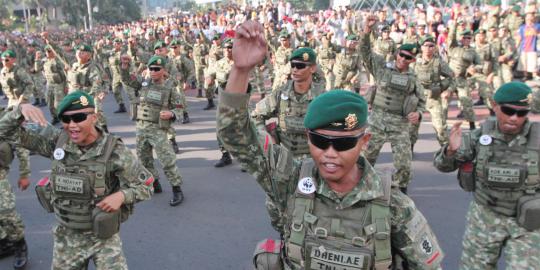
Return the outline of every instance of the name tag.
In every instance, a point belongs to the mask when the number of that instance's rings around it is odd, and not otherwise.
[[[365,261],[363,255],[348,252],[331,250],[322,248],[313,248],[311,252],[311,269],[325,269],[348,270],[354,270],[365,269],[364,266]]]
[[[510,168],[490,167],[488,171],[488,181],[492,182],[505,183],[519,183],[520,181],[520,170],[518,169]]]
[[[64,176],[57,176],[55,180],[54,186],[56,191],[62,192],[73,193],[83,194],[83,186],[84,180],[82,179],[73,178]]]
[[[403,86],[407,86],[408,78],[409,80],[408,75],[392,74],[391,76],[390,83],[394,85]]]
[[[147,95],[147,99],[149,99],[155,101],[161,101],[161,97],[162,93],[158,91],[150,90]]]

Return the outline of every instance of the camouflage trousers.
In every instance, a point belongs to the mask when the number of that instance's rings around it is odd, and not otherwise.
[[[167,129],[162,129],[157,126],[144,128],[137,127],[136,132],[136,150],[138,158],[140,159],[144,167],[148,169],[157,178],[159,174],[154,165],[153,150],[155,151],[157,158],[161,164],[165,175],[172,186],[180,186],[182,183],[182,178],[179,170],[176,164],[176,156],[167,138]]]
[[[324,72],[324,77],[326,81],[325,87],[326,91],[328,91],[332,89],[334,89],[334,85],[335,77],[331,70],[330,71]]]
[[[206,66],[199,64],[195,63],[195,77],[197,85],[196,84],[197,89],[204,89],[204,81],[205,83],[204,73]]]
[[[113,75],[112,86],[112,91],[114,98],[118,105],[119,104],[124,104],[124,101],[122,95],[123,83],[119,80],[120,76],[120,75],[115,74]]]
[[[471,91],[469,83],[466,78],[458,77],[454,79],[458,95],[459,106],[463,112],[464,119],[470,122],[475,122],[475,114],[473,108],[473,104],[471,96]]]
[[[270,92],[270,90],[265,87],[265,82],[264,71],[261,71],[258,66],[254,68],[253,73],[253,87],[261,94],[269,94]]]
[[[107,239],[100,239],[96,237],[92,231],[78,231],[66,228],[57,224],[53,230],[54,241],[53,248],[53,257],[51,269],[58,270],[70,269],[71,270],[85,269],[92,258],[97,270],[117,270],[128,269],[126,259],[123,252],[121,239],[118,233]]]
[[[8,174],[6,170],[0,170],[0,239],[6,239],[11,242],[15,242],[24,238],[24,225],[20,216],[16,211],[15,206],[15,196],[12,190],[12,188],[7,178],[7,174]]]
[[[63,84],[57,84],[49,83],[48,86],[47,99],[47,103],[52,116],[56,116],[56,109],[62,100],[65,96],[65,85]]]
[[[15,149],[15,154],[19,161],[19,174],[22,176],[26,176],[30,175],[31,171],[30,166],[30,159],[29,154],[30,156],[30,151],[20,146],[16,146]]]
[[[184,83],[182,82],[178,82],[178,86],[176,88],[177,93],[179,94],[181,103],[183,108],[183,110],[187,112],[188,106],[187,100],[186,98],[186,94],[184,88]]]
[[[390,142],[391,146],[394,166],[396,170],[393,175],[393,184],[402,187],[407,187],[411,179],[411,168],[412,158],[411,145],[409,131],[409,125],[405,128],[400,130],[396,128],[396,131],[386,131],[379,128],[377,126],[371,125],[368,129],[372,136],[368,143],[368,147],[365,153],[365,157],[369,160],[370,164],[374,166],[384,143]]]
[[[448,142],[447,125],[447,111],[444,110],[446,102],[446,109],[447,107],[448,100],[444,99],[441,97],[437,99],[427,98],[426,103],[426,108],[429,112],[431,116],[431,122],[436,134],[437,140],[441,146]],[[420,125],[420,121],[418,124],[410,124],[410,135],[411,145],[415,145],[417,141],[419,132]]]
[[[475,86],[476,85],[478,90],[479,96],[483,98],[485,105],[490,109],[492,109],[491,103],[489,101],[490,99],[493,95],[494,90],[492,85],[486,82],[487,76],[480,74],[481,75],[476,75],[471,78],[471,82],[473,82]]]
[[[467,216],[467,221],[466,230],[463,239],[463,250],[459,269],[466,270],[476,269],[481,270],[497,269],[497,262],[501,255],[501,251],[504,250],[506,265],[506,269],[537,269],[540,265],[540,230],[529,231],[519,226],[516,222],[516,218],[503,216],[496,213],[484,206],[474,201],[471,202]]]
[[[30,76],[33,82],[34,86],[32,89],[32,93],[35,99],[45,99],[44,91],[43,91],[45,84],[45,79],[41,73],[38,73],[34,74],[30,74]]]

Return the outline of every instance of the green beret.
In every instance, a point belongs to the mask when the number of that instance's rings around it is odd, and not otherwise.
[[[381,32],[388,31],[390,31],[390,27],[388,25],[385,25],[381,28]]]
[[[153,55],[149,60],[147,64],[147,66],[159,66],[164,67],[166,63],[166,59],[160,56],[156,55]]]
[[[116,43],[121,43],[124,41],[120,38],[115,38],[114,41]]]
[[[181,45],[181,41],[176,39],[175,39],[168,45],[172,46]]]
[[[530,87],[525,83],[521,82],[513,81],[515,82],[510,82],[503,85],[497,90],[493,97],[494,101],[498,104],[510,104],[522,106],[528,106],[532,101],[532,91]]]
[[[519,12],[521,9],[522,8],[518,5],[514,5],[512,8],[512,12],[513,11]]]
[[[407,51],[415,55],[418,53],[418,48],[417,44],[407,43],[403,44],[397,49]]]
[[[53,49],[52,46],[48,45],[47,44],[44,48],[44,50],[50,50],[48,49],[52,50]]]
[[[94,100],[89,94],[80,90],[77,90],[69,94],[64,97],[58,106],[57,111],[57,115],[60,116],[66,111],[69,111],[95,107]]]
[[[467,29],[464,30],[460,32],[461,36],[472,36],[472,34],[471,30]]]
[[[7,57],[14,58],[16,57],[16,53],[12,50],[8,49],[9,50],[4,51],[1,55],[0,57],[3,58]]]
[[[481,28],[477,29],[474,33],[475,35],[480,34],[486,34],[487,31],[485,29]]]
[[[494,0],[491,2],[491,6],[501,6],[501,0]]]
[[[226,38],[222,44],[222,47],[225,48],[232,47],[233,45],[233,39],[231,38],[227,38],[227,40]]]
[[[80,51],[93,52],[92,47],[88,45],[84,44],[80,44],[82,45],[79,45],[77,49]]]
[[[420,40],[419,44],[423,45],[426,42],[430,42],[435,43],[435,39],[434,37],[430,35],[425,35],[427,36],[422,37]]]
[[[317,97],[309,104],[306,115],[304,118],[304,126],[308,129],[320,129],[318,128],[334,130],[352,130],[360,128],[366,124],[368,113],[368,106],[366,100],[361,96],[353,92],[339,89],[337,90],[332,90]]]
[[[286,31],[288,30],[285,30],[285,29],[281,31],[279,35],[280,40],[282,38],[290,38],[290,34]]]
[[[358,36],[357,36],[353,34],[349,34],[346,38],[346,40],[349,40],[354,41],[358,40]]]
[[[413,22],[409,22],[408,25],[408,27],[416,27],[416,24]]]
[[[155,50],[161,48],[166,47],[166,44],[162,41],[158,41],[154,44],[153,49]]]
[[[309,62],[313,64],[316,63],[316,54],[314,50],[308,47],[302,47],[293,51],[289,59],[290,60],[298,60],[306,62]]]
[[[71,46],[71,41],[69,40],[64,40],[62,43],[63,46]]]
[[[219,35],[221,34],[215,34],[212,38],[212,40],[219,40],[221,36]]]

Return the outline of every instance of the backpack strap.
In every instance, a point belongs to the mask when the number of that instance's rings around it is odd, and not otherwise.
[[[114,149],[115,144],[118,139],[114,136],[109,134],[106,137],[106,141],[103,150],[103,154],[95,160],[102,165],[105,170],[101,175],[97,175],[94,182],[94,191],[97,196],[109,195],[106,193],[109,192],[111,187],[107,187],[107,179],[112,176],[107,174],[110,165],[108,161]]]
[[[391,232],[390,223],[390,200],[391,196],[392,174],[388,171],[379,172],[381,182],[383,187],[383,196],[375,199],[372,204],[371,209],[372,224],[374,224],[376,230],[374,239],[375,255],[375,269],[388,269],[392,262],[391,243],[390,230]]]
[[[537,189],[540,188],[540,172],[539,168],[540,156],[540,123],[536,122],[532,122],[529,130],[529,134],[527,144],[527,156],[528,154],[527,163],[527,178],[525,182],[526,188],[526,192],[532,194],[537,193]]]

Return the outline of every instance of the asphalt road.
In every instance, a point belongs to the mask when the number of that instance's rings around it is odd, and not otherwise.
[[[168,202],[171,196],[171,189],[164,176],[161,177],[165,193],[154,195],[151,200],[137,204],[135,212],[127,222],[122,225],[121,234],[124,250],[130,269],[252,269],[252,256],[255,244],[263,238],[279,236],[271,229],[264,205],[264,194],[250,175],[241,172],[238,162],[224,168],[214,168],[212,164],[220,158],[215,135],[215,110],[207,111],[202,110],[206,103],[204,99],[188,97],[192,124],[176,125],[177,139],[181,148],[177,163],[184,179],[183,189],[186,196],[184,203],[177,207],[169,207]],[[413,167],[414,178],[409,189],[409,194],[426,217],[436,234],[445,253],[443,264],[444,269],[457,269],[461,248],[461,241],[464,230],[466,211],[472,196],[460,190],[454,173],[447,174],[439,173],[432,165],[433,154],[438,148],[430,122],[424,122],[421,127],[419,140],[415,148]],[[51,230],[55,222],[53,215],[44,212],[37,201],[32,185],[50,172],[50,161],[42,157],[31,156],[32,186],[24,192],[16,189],[18,174],[18,161],[14,163],[8,178],[15,189],[17,208],[26,226],[25,232],[29,248],[29,263],[27,269],[50,269],[53,243]],[[105,108],[110,131],[122,137],[124,142],[134,151],[135,141],[135,129],[127,114],[113,114],[117,106],[110,94],[106,99]],[[383,148],[377,167],[392,167],[391,151],[388,143]],[[11,269],[12,257],[0,259],[0,269]],[[453,108],[450,113],[451,118],[457,114]],[[194,91],[189,91],[189,95],[194,96]]]

